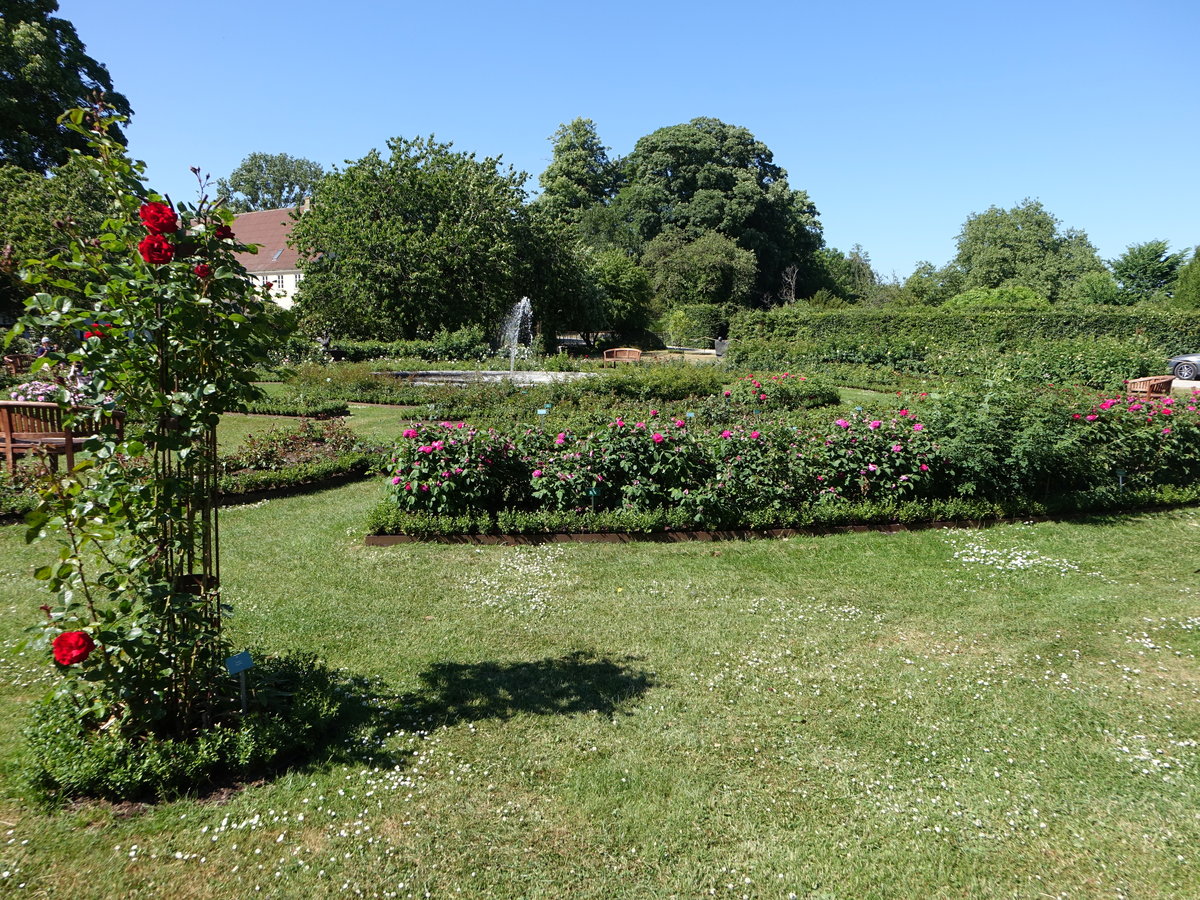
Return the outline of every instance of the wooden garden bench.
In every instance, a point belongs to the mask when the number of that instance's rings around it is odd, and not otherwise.
[[[633,362],[640,361],[642,350],[634,348],[611,348],[603,351],[603,359],[606,362],[627,361]]]
[[[1169,395],[1174,379],[1174,375],[1159,375],[1127,380],[1126,385],[1129,394],[1148,397]]]
[[[62,410],[57,403],[9,400],[0,402],[0,450],[10,471],[14,468],[17,456],[36,452],[40,448],[50,455],[52,465],[57,465],[57,456],[65,456],[68,470],[74,466],[74,453],[90,435],[78,434],[62,422]],[[119,440],[123,433],[123,416],[113,416]]]

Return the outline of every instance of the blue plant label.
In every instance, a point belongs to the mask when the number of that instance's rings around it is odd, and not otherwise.
[[[549,410],[542,408],[536,411],[539,416],[543,416],[547,414]]]
[[[227,670],[230,675],[236,675],[251,668],[254,664],[249,651],[244,651],[226,659],[225,663]]]

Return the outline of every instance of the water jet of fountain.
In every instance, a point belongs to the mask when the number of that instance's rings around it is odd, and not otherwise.
[[[510,376],[515,370],[515,361],[518,347],[521,342],[522,337],[527,337],[526,346],[532,345],[532,307],[528,297],[523,297],[513,307],[506,316],[501,332],[501,348],[508,347],[510,359]]]

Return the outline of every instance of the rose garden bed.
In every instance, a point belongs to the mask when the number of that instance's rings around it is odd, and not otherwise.
[[[921,523],[1072,514],[1194,502],[1200,471],[1200,420],[1195,399],[1105,397],[1080,391],[1009,392],[986,400],[961,394],[919,399],[889,413],[856,411],[826,422],[752,419],[717,430],[654,410],[643,420],[616,419],[592,429],[479,429],[458,421],[407,428],[392,457],[386,497],[372,513],[367,528],[372,535],[404,535],[421,538],[468,535],[513,536],[560,534],[699,534]]]

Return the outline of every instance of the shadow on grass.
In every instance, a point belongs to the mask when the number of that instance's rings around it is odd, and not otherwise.
[[[619,661],[582,650],[564,656],[526,662],[437,663],[419,675],[423,688],[398,698],[397,716],[411,726],[440,726],[486,719],[504,720],[519,715],[568,715],[593,712],[611,716],[624,704],[642,696],[655,682],[652,674],[632,665],[637,660],[627,657]]]
[[[323,700],[319,728],[315,728],[306,752],[287,760],[284,767],[311,766],[322,768],[334,763],[362,762],[403,764],[411,758],[405,753],[394,758],[388,742],[399,733],[419,734],[465,722],[507,720],[521,715],[562,716],[593,713],[611,717],[658,683],[652,673],[637,666],[637,657],[609,658],[587,651],[577,651],[560,657],[518,662],[485,661],[472,663],[439,662],[420,674],[421,688],[404,694],[387,693],[383,681],[339,672],[320,694]]]

